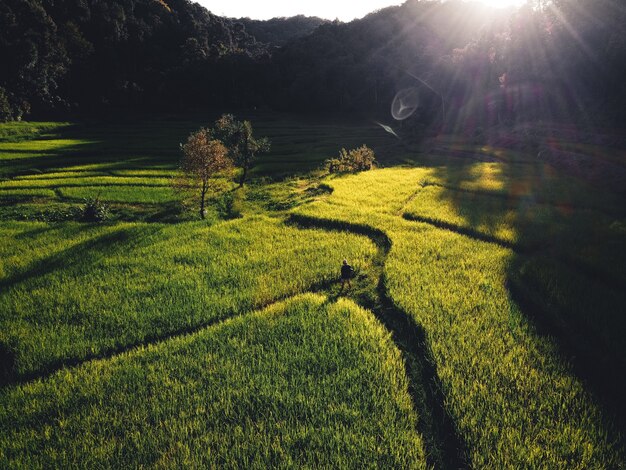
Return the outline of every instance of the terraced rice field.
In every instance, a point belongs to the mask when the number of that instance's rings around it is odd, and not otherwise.
[[[3,382],[0,396],[0,464],[2,468],[88,466],[348,467],[421,468],[623,468],[623,443],[618,436],[626,415],[621,398],[624,384],[625,215],[621,197],[559,172],[532,157],[496,149],[473,149],[484,160],[498,152],[497,163],[453,157],[450,152],[414,156],[414,165],[381,169],[350,176],[327,176],[318,171],[321,161],[346,146],[394,144],[372,125],[260,115],[254,129],[273,140],[273,152],[254,169],[255,182],[239,193],[243,218],[225,220],[216,197],[207,221],[196,221],[169,186],[178,160],[177,142],[198,124],[170,119],[101,126],[20,123],[0,126],[0,260],[0,348]],[[97,197],[111,205],[111,220],[103,224],[83,224],[73,218],[84,197]],[[357,269],[352,288],[342,292],[336,280],[343,257]],[[408,158],[398,153],[387,165]]]

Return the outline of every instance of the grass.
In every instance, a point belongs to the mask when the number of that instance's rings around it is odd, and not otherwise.
[[[303,231],[283,225],[280,221],[260,216],[209,226],[201,222],[170,226],[154,224],[118,224],[100,227],[82,227],[76,224],[55,225],[15,223],[0,226],[4,243],[1,249],[4,262],[0,300],[0,342],[15,356],[14,373],[18,376],[28,376],[57,366],[189,329],[249,310],[335,279],[338,264],[343,257],[349,257],[359,266],[366,267],[375,251],[369,239],[344,234],[330,234],[323,231]]]
[[[626,320],[618,313],[624,300],[622,286],[626,285],[624,231],[620,228],[626,225],[626,215],[618,213],[619,197],[609,202],[607,194],[598,199],[607,201],[603,208],[610,212],[578,207],[576,200],[561,192],[556,203],[537,203],[521,200],[513,195],[490,194],[487,188],[493,185],[490,180],[476,184],[477,193],[441,187],[433,177],[430,184],[425,185],[403,210],[403,216],[410,220],[423,221],[510,247],[520,253],[510,264],[509,280],[526,286],[527,296],[533,297],[536,303],[547,306],[544,313],[575,337],[575,342],[585,346],[588,351],[601,347],[602,353],[597,356],[610,360],[615,367],[626,355],[626,345],[622,340],[622,332],[626,330]],[[547,199],[546,194],[555,190],[546,186],[565,184],[555,175],[548,181],[538,181],[528,188],[533,199]],[[598,191],[581,182],[568,181],[571,194],[587,194],[587,207],[597,202],[593,195]],[[478,164],[478,168],[484,171],[485,165]]]
[[[175,175],[181,155],[179,145],[193,129],[210,125],[217,116],[209,115],[186,120],[164,117],[138,120],[90,123],[71,125],[67,123],[11,123],[0,126],[0,200],[14,200],[23,195],[47,198],[37,202],[43,206],[64,203],[79,202],[83,199],[98,196],[102,201],[125,206],[119,208],[125,221],[149,219],[144,210],[135,210],[137,205],[171,204],[181,199],[171,191],[171,177]],[[261,157],[251,172],[253,177],[277,180],[317,171],[324,160],[338,153],[342,146],[355,147],[364,143],[380,149],[390,140],[383,131],[378,132],[373,124],[365,122],[353,122],[336,118],[309,119],[286,114],[250,114],[238,117],[253,120],[256,135],[269,137],[273,145],[270,153]],[[0,219],[23,219],[16,216],[15,211],[0,207]],[[156,218],[163,218],[158,209],[151,214]],[[284,210],[285,206],[279,203],[270,208]],[[26,211],[28,216],[43,212],[41,211]],[[42,190],[52,190],[54,194]]]
[[[0,127],[0,142],[19,142],[23,140],[32,140],[35,138],[45,138],[49,136],[53,136],[62,129],[69,127],[69,123],[57,122],[21,122],[15,121],[3,123]]]
[[[511,250],[428,224],[402,220],[405,206],[417,207],[422,202],[428,207],[432,200],[427,193],[423,202],[421,181],[433,177],[433,169],[389,169],[328,181],[335,191],[323,200],[301,208],[297,211],[310,216],[367,224],[387,232],[393,244],[385,269],[386,288],[394,302],[424,330],[449,410],[465,445],[469,464],[476,468],[533,467],[564,468],[614,468],[624,461],[615,446],[616,437],[606,424],[609,417],[603,414],[559,349],[559,341],[542,334],[513,298],[507,288],[510,271],[518,255]],[[619,321],[616,309],[624,294],[614,300],[604,318],[610,318],[615,327]],[[580,309],[590,323],[595,321],[588,310]],[[559,280],[562,273],[554,273]]]
[[[83,461],[94,466],[333,466],[521,468],[623,468],[623,447],[616,429],[625,429],[626,408],[621,397],[625,354],[623,336],[625,214],[621,197],[559,172],[530,154],[442,139],[430,155],[406,155],[390,146],[389,136],[373,124],[262,114],[239,117],[253,120],[255,134],[272,139],[272,152],[256,164],[249,187],[232,193],[243,218],[227,220],[219,197],[210,201],[208,221],[194,221],[168,186],[179,159],[178,143],[191,131],[215,118],[182,120],[165,117],[137,122],[72,125],[48,123],[0,126],[0,235],[0,353],[14,381],[0,390],[0,466],[71,466]],[[318,169],[322,160],[361,143],[382,150],[384,164],[417,157],[412,168],[389,168],[348,176],[324,176]],[[112,218],[107,224],[93,225],[66,220],[86,197],[98,196],[111,206]],[[358,276],[347,296],[372,310],[366,311],[338,296],[338,264],[344,257],[357,267]],[[287,299],[310,291],[327,294]],[[249,312],[280,301],[264,312]],[[373,319],[372,311],[393,336]]]
[[[370,313],[343,299],[333,304],[323,296],[304,295],[184,337],[129,352],[110,360],[94,361],[73,370],[62,371],[45,380],[0,391],[0,464],[3,468],[34,467],[209,467],[232,468],[289,467],[350,467],[425,468],[424,450],[416,425],[401,357],[389,335]]]
[[[620,248],[623,232],[620,228],[626,224],[626,217],[622,214],[577,207],[570,201],[563,200],[558,204],[534,202],[532,197],[526,200],[484,192],[468,192],[432,185],[423,186],[418,195],[402,211],[407,218],[443,224],[454,230],[468,230],[504,244],[514,245],[517,249],[525,251],[550,250],[553,256],[564,256],[577,259],[626,282],[622,267],[626,260],[626,251]],[[579,183],[576,187],[589,196],[590,191]],[[533,191],[534,198],[541,198],[541,192]]]

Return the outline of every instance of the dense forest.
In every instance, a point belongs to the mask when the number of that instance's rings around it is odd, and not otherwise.
[[[261,42],[274,46],[283,46],[295,39],[307,36],[313,32],[320,25],[329,23],[331,21],[316,17],[307,17],[303,15],[299,15],[292,17],[285,17],[275,18],[268,20],[258,20],[247,18],[241,18],[233,21],[243,24],[247,32]]]
[[[517,10],[493,10],[479,4],[450,1],[409,0],[402,5],[381,10],[349,23],[328,22],[315,18],[274,19],[267,22],[221,18],[189,0],[4,0],[0,5],[0,120],[11,120],[25,117],[97,112],[103,109],[176,110],[203,107],[267,107],[300,111],[356,111],[373,115],[388,110],[394,99],[401,110],[411,109],[410,117],[415,126],[442,124],[459,130],[543,119],[622,123],[626,94],[626,6],[618,0],[536,0]]]

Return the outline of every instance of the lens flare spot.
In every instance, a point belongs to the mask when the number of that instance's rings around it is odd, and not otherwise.
[[[396,120],[404,120],[413,115],[419,106],[419,90],[415,87],[410,87],[399,91],[396,95],[392,103],[391,110],[392,117]]]

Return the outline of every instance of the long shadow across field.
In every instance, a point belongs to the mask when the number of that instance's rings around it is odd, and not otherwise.
[[[221,323],[241,314],[251,311],[262,310],[274,304],[282,302],[294,296],[292,293],[275,299],[269,302],[255,306],[250,310],[212,319],[189,326],[173,330],[164,334],[154,335],[148,334],[139,342],[108,349],[98,353],[88,354],[79,359],[66,359],[54,361],[48,364],[45,369],[36,372],[19,375],[15,374],[13,367],[15,359],[15,353],[7,346],[0,343],[0,388],[4,387],[24,384],[44,379],[65,368],[74,367],[95,360],[106,360],[133,350],[164,342],[174,338],[193,334]],[[334,281],[322,281],[309,286],[306,292],[317,293],[327,293],[335,283]]]
[[[82,267],[121,250],[127,250],[129,246],[139,246],[143,240],[161,229],[157,226],[148,228],[143,227],[124,227],[86,240],[66,249],[52,253],[51,255],[36,261],[27,267],[0,281],[0,290],[8,290],[21,283],[34,280],[45,276],[59,269],[72,269],[78,277]],[[73,361],[69,360],[59,361],[50,365],[50,367],[38,374],[32,374],[17,377],[15,370],[16,353],[7,345],[0,343],[0,386],[26,381],[46,376],[66,366],[78,364],[85,361],[81,360]],[[46,231],[51,229],[47,227],[30,232]],[[99,355],[92,355],[90,359],[97,357]]]
[[[512,298],[537,328],[538,333],[554,339],[563,357],[572,364],[573,369],[599,403],[610,428],[614,426],[623,434],[626,430],[626,402],[623,395],[626,388],[626,343],[622,340],[626,329],[626,319],[622,313],[626,300],[626,284],[623,274],[626,247],[623,241],[610,227],[626,217],[622,196],[601,191],[582,182],[569,193],[560,193],[550,186],[554,180],[546,175],[555,171],[540,162],[523,164],[501,161],[503,188],[496,192],[474,192],[463,189],[464,183],[475,183],[474,163],[435,168],[442,203],[453,205],[466,221],[461,225],[405,213],[403,218],[430,224],[478,240],[509,248],[513,252],[507,273],[507,286]],[[512,225],[517,235],[517,243],[494,237],[498,221],[511,219],[511,211],[515,212]],[[552,217],[548,220],[541,218],[539,204],[551,204]],[[485,198],[495,198],[488,211],[475,210]],[[575,191],[587,191],[589,202],[581,201]],[[594,201],[613,201],[610,206],[594,207]]]

